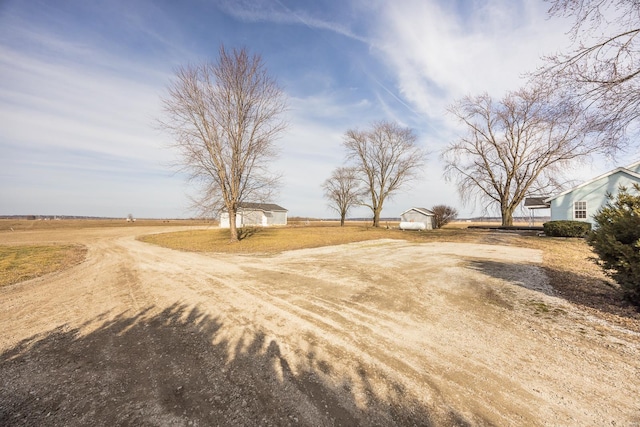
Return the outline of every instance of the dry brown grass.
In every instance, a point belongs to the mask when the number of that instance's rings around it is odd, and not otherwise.
[[[46,246],[0,246],[0,286],[9,285],[50,273],[64,269],[82,262],[86,254],[86,247],[77,245],[50,245]]]
[[[217,229],[186,231],[148,235],[140,237],[142,241],[174,249],[188,251],[227,253],[278,253],[283,251],[326,246],[380,239],[396,239],[420,242],[435,241],[480,242],[486,232],[482,230],[469,230],[457,228],[447,228],[425,232],[403,231],[393,228],[397,224],[376,228],[370,227],[361,223],[349,223],[343,227],[336,223],[325,221],[296,226],[245,229],[243,238],[237,243],[229,243],[229,229]]]
[[[520,236],[513,240],[513,244],[541,250],[543,254],[543,266],[547,273],[551,284],[559,295],[567,300],[579,305],[593,314],[603,316],[630,329],[640,332],[640,313],[637,308],[626,302],[621,288],[613,281],[606,276],[593,260],[597,256],[582,238],[524,237]]]

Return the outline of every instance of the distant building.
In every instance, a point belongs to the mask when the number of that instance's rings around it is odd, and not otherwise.
[[[240,203],[236,218],[236,227],[240,228],[246,226],[262,226],[287,225],[287,210],[279,205],[264,203]],[[228,212],[223,212],[220,217],[220,228],[230,228],[229,216]]]
[[[401,214],[401,221],[399,227],[403,230],[430,230],[434,228],[434,224],[435,214],[431,210],[424,208],[413,207]]]

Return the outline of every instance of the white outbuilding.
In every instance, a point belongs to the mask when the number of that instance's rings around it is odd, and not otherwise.
[[[241,203],[236,214],[236,227],[240,228],[247,226],[260,226],[287,225],[287,210],[276,204],[262,203]],[[220,219],[220,228],[230,228],[228,212],[222,212]]]
[[[431,210],[424,208],[413,207],[402,213],[399,228],[403,230],[430,230],[434,228],[434,222],[435,214]]]

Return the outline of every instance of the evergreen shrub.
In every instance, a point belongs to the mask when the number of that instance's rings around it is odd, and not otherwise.
[[[556,221],[550,221],[543,224],[544,232],[546,236],[555,237],[584,237],[591,229],[591,224],[587,222],[566,220],[558,220]]]
[[[629,192],[627,188],[621,186],[615,199],[609,194],[609,201],[594,217],[596,229],[588,235],[587,241],[599,258],[596,261],[609,277],[613,278],[623,289],[627,298],[636,305],[640,306],[640,185],[634,184],[634,192]]]

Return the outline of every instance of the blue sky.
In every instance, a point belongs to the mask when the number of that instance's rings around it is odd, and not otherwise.
[[[323,198],[321,184],[345,159],[341,141],[347,129],[367,127],[374,119],[394,120],[415,130],[419,143],[431,153],[420,179],[384,205],[383,216],[395,217],[411,206],[429,207],[443,203],[457,207],[463,216],[479,214],[479,209],[461,204],[454,186],[444,180],[439,153],[461,131],[445,108],[463,95],[487,92],[497,97],[523,85],[522,74],[541,64],[541,56],[567,47],[570,22],[546,19],[547,4],[540,0],[341,0],[210,0],[170,1],[0,0],[0,214],[51,214],[125,217],[129,212],[138,217],[170,218],[189,217],[189,185],[168,166],[177,155],[168,148],[169,136],[160,131],[154,121],[161,116],[161,101],[176,66],[216,59],[219,46],[242,47],[261,54],[271,74],[281,83],[289,99],[289,128],[279,141],[281,154],[273,169],[284,175],[277,203],[289,209],[289,216],[334,217]],[[366,217],[370,212],[360,207],[351,214]],[[592,166],[586,177],[603,172]]]

